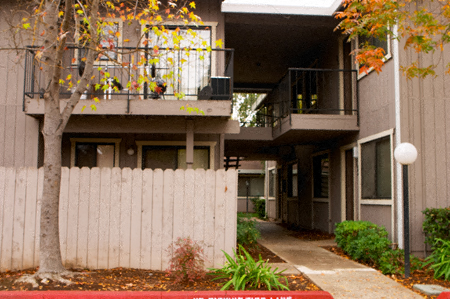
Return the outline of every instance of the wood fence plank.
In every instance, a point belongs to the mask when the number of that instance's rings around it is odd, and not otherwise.
[[[131,213],[131,221],[130,244],[130,267],[135,268],[139,268],[141,263],[140,259],[141,255],[141,232],[142,200],[142,169],[137,168],[132,171],[132,180]]]
[[[140,268],[145,269],[150,269],[151,265],[151,257],[152,235],[152,214],[153,192],[153,170],[149,169],[143,170],[142,200],[142,229],[141,252],[141,263]]]
[[[195,212],[193,226],[194,226],[194,230],[192,238],[204,244],[204,228],[205,206],[205,169],[195,169],[194,189],[194,203],[193,207]]]
[[[120,258],[119,267],[130,267],[130,244],[131,222],[131,199],[132,177],[132,170],[129,168],[123,168],[122,171],[122,178],[121,201],[121,206],[120,229]]]
[[[109,238],[109,268],[114,268],[119,267],[120,257],[120,226],[121,206],[121,202],[122,176],[122,172],[120,168],[116,167],[112,169],[111,178],[111,208],[110,215]]]
[[[78,267],[87,268],[88,248],[89,223],[89,217],[90,209],[89,211],[90,199],[90,188],[91,174],[92,170],[86,167],[83,167],[80,172],[80,196],[79,201],[78,222],[78,226],[77,259],[76,263],[77,267]]]
[[[25,213],[26,186],[27,168],[17,168],[16,171],[15,196],[14,199],[14,217],[12,241],[12,269],[22,269],[23,263],[24,235]]]
[[[183,237],[189,237],[193,238],[194,232],[194,207],[195,185],[195,176],[194,170],[190,169],[185,170],[185,181],[184,186],[185,186],[184,209],[184,228]]]
[[[36,228],[35,249],[36,247],[34,260],[35,266],[39,266],[39,261],[40,239],[40,220],[42,201],[43,196],[44,174],[44,170],[41,166],[38,171],[38,190],[37,194],[36,219]],[[68,168],[62,168],[62,174],[64,174],[64,170],[66,170],[66,174],[68,172]]]
[[[206,175],[205,184],[206,185],[205,192],[205,208],[204,229],[205,254],[207,259],[205,263],[206,267],[214,267],[214,244],[215,214],[215,192],[216,178],[215,171],[210,169],[206,171]]]
[[[60,242],[60,246],[61,256],[64,266],[66,261],[67,251],[67,239],[69,203],[69,197],[70,175],[69,168],[63,167],[61,170],[60,200],[59,211],[59,224]],[[42,199],[43,185],[43,168],[40,168],[39,172],[38,193],[38,206],[39,208]],[[40,219],[37,219],[37,233],[40,226]],[[36,247],[39,251],[39,243],[37,243]]]
[[[71,268],[76,266],[77,243],[78,227],[78,217],[79,201],[80,193],[79,195],[80,179],[80,168],[74,167],[69,169],[69,195],[67,223],[67,250],[66,261],[65,266]]]
[[[5,181],[5,199],[3,207],[3,222],[2,241],[1,248],[2,254],[0,262],[0,269],[5,270],[12,270],[12,263],[11,265],[12,258],[12,248],[13,226],[14,205],[15,191],[15,184],[16,168],[6,168]]]
[[[183,236],[184,218],[185,211],[184,210],[184,170],[180,169],[176,169],[174,173],[174,192],[173,227],[173,240],[177,240]]]
[[[220,249],[225,249],[225,231],[225,215],[224,211],[225,205],[225,190],[226,186],[225,179],[225,170],[217,170],[216,173],[216,186],[215,217],[215,228],[214,238],[215,242],[214,259],[214,267],[220,267],[224,262],[224,256]]]
[[[6,195],[6,168],[4,167],[0,167],[0,271],[4,271],[8,269],[3,269],[2,264],[3,254],[2,247],[3,249],[2,243],[3,237],[4,215]],[[1,146],[1,142],[0,140],[0,144]]]
[[[225,203],[225,238],[224,251],[231,255],[236,246],[236,240],[237,218],[237,172],[234,170],[227,170],[226,173],[226,180]]]
[[[108,262],[109,260],[109,243],[110,221],[111,199],[111,174],[112,168],[104,167],[100,169],[100,206],[99,229],[98,259],[98,268],[103,269],[107,269],[109,266]]]
[[[24,242],[23,263],[22,267],[25,269],[34,267],[34,253],[36,249],[35,247],[36,227],[36,206],[37,202],[38,182],[38,169],[31,167],[27,169],[26,188],[25,219]]]
[[[167,251],[168,247],[173,243],[173,220],[174,198],[174,171],[170,169],[164,170],[164,179],[163,202],[163,212],[162,235],[163,235],[162,242],[162,268],[163,270],[168,268],[170,259],[171,259],[172,255],[171,251]]]
[[[163,203],[163,171],[160,169],[155,169],[153,175],[154,173],[153,186],[153,197],[152,236],[151,264],[151,269],[158,270],[162,270],[162,258],[161,260],[162,252],[161,244],[162,240],[162,225]]]
[[[100,169],[95,167],[91,169],[90,181],[89,196],[89,207],[88,224],[88,228],[87,265],[88,268],[93,269],[98,268],[98,249],[99,233],[98,229],[99,225],[100,209],[99,203],[100,199]]]

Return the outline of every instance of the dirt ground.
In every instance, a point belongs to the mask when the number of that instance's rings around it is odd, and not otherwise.
[[[220,290],[224,281],[212,280],[215,276],[209,275],[204,279],[195,283],[173,284],[174,279],[167,276],[165,272],[161,271],[156,271],[135,269],[115,268],[116,269],[94,270],[83,270],[73,278],[68,278],[74,284],[66,285],[50,281],[46,284],[42,284],[38,289],[33,289],[31,284],[15,283],[16,279],[25,274],[33,274],[37,269],[31,269],[23,271],[9,272],[4,272],[0,273],[0,291],[13,290],[81,290],[104,291],[197,291]],[[321,290],[306,277],[302,275],[288,275],[289,290],[304,291],[317,291]],[[256,258],[260,253],[264,260],[269,259],[270,262],[277,263],[285,262],[270,251],[261,245],[255,249],[249,249],[250,253]]]

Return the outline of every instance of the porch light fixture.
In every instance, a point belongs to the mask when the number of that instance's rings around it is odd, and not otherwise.
[[[394,152],[394,156],[397,161],[398,162],[403,165],[403,188],[404,228],[404,247],[405,269],[405,278],[409,278],[410,274],[410,261],[409,250],[410,252],[409,243],[409,199],[408,176],[408,166],[416,161],[417,157],[417,150],[415,146],[410,143],[402,143],[397,146]]]
[[[135,152],[133,148],[131,147],[127,150],[127,154],[131,156],[134,155]]]

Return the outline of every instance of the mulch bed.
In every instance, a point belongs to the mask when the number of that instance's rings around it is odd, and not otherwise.
[[[74,283],[68,286],[58,283],[50,281],[46,284],[42,284],[38,289],[33,289],[31,284],[17,283],[13,282],[24,274],[31,274],[35,273],[36,269],[30,269],[22,271],[6,272],[0,272],[0,291],[29,290],[69,290],[102,291],[209,291],[220,290],[224,281],[212,280],[215,276],[209,275],[204,279],[194,283],[174,284],[174,279],[167,276],[165,272],[161,271],[157,271],[125,268],[114,268],[116,269],[94,270],[74,270],[82,273],[72,278],[67,278]],[[290,291],[320,291],[321,289],[314,284],[305,276],[300,275],[287,275]],[[261,254],[262,258],[272,263],[285,262],[269,250],[263,246],[259,245],[259,249],[251,249],[247,248],[258,261],[258,255]]]
[[[413,285],[418,284],[428,284],[439,285],[446,288],[450,289],[450,281],[446,281],[441,279],[433,279],[434,272],[431,270],[428,271],[424,270],[417,271],[417,270],[410,274],[410,277],[407,279],[400,275],[385,275],[387,276],[424,297],[428,299],[434,299],[439,296],[428,296],[418,291],[413,289]],[[344,253],[342,249],[335,246],[324,246],[323,248],[328,250],[347,259],[352,259]],[[361,261],[360,263],[370,267],[374,268],[373,265],[368,264]]]

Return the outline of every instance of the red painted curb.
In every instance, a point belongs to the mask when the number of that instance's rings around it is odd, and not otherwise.
[[[450,299],[450,292],[443,292],[436,298],[439,299]]]
[[[84,298],[89,299],[93,298],[100,299],[141,299],[145,298],[158,299],[334,299],[328,292],[320,291],[214,291],[210,292],[206,291],[192,292],[133,292],[121,291],[117,292],[89,291],[0,291],[0,298],[36,299],[63,299]],[[450,292],[448,297],[437,297],[440,299],[450,298]]]

